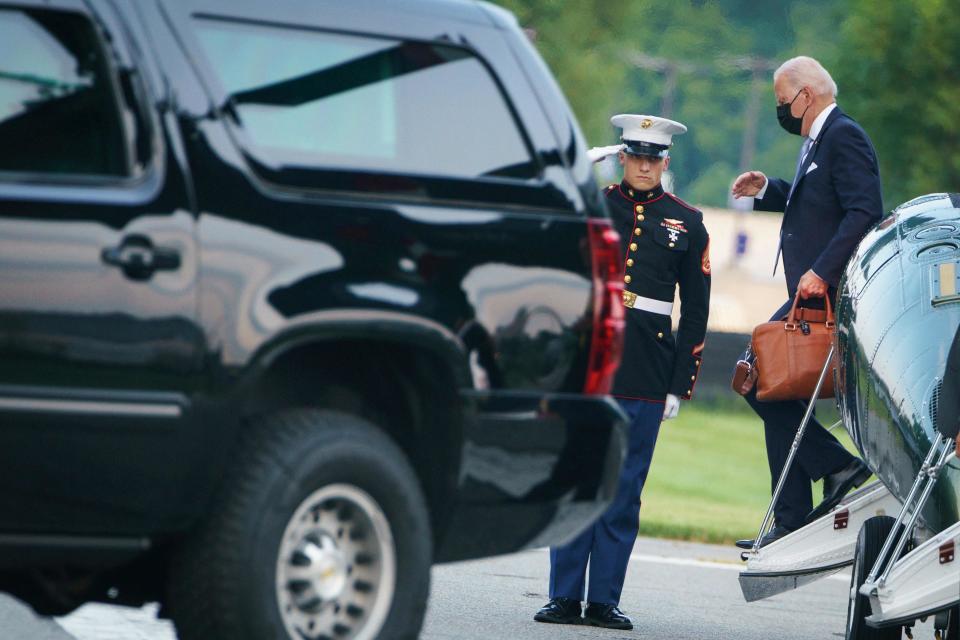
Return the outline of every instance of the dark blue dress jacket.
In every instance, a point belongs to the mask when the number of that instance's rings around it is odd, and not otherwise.
[[[836,288],[849,258],[868,229],[882,217],[882,198],[877,157],[870,139],[861,127],[837,107],[829,115],[799,171],[799,177],[794,193],[790,196],[791,182],[770,177],[764,198],[755,200],[753,207],[757,210],[784,212],[781,230],[782,254],[789,298],[795,295],[801,276],[810,268],[832,288]]]

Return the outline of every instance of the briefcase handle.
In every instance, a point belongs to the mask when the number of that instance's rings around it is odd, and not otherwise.
[[[798,328],[798,324],[796,320],[798,305],[801,298],[799,291],[795,297],[794,301],[784,327],[787,331],[793,331]],[[833,329],[835,325],[835,319],[829,295],[824,296],[826,312],[826,317],[825,326],[829,329]]]

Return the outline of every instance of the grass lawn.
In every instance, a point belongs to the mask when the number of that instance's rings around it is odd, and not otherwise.
[[[664,422],[661,426],[650,473],[643,491],[640,524],[641,535],[711,542],[726,543],[737,539],[754,537],[768,505],[770,496],[770,478],[766,458],[762,423],[757,416],[744,405],[742,409],[738,406],[683,403],[678,418]],[[855,450],[842,426],[832,431],[851,452]],[[833,412],[823,411],[818,407],[818,415],[827,427],[835,420]],[[814,502],[818,502],[822,494],[819,483],[814,488]]]

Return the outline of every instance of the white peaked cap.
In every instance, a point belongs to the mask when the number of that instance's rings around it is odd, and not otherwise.
[[[622,140],[643,142],[670,147],[673,135],[679,135],[687,132],[687,127],[681,123],[668,119],[649,115],[619,114],[611,117],[611,124],[622,129]]]

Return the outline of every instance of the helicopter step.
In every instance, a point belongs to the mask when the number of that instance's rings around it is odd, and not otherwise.
[[[859,530],[866,520],[877,515],[895,514],[901,510],[900,502],[878,481],[866,486],[848,496],[830,512],[820,518],[764,547],[742,553],[741,558],[747,562],[746,570],[740,573],[739,581],[744,598],[748,602],[764,599],[796,588],[832,574],[851,564],[853,560]]]

